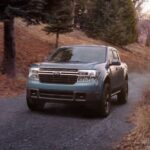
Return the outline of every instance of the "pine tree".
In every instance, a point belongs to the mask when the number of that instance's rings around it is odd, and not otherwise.
[[[44,28],[44,32],[45,30],[48,34],[53,33],[57,34],[56,35],[56,42],[55,46],[57,49],[59,42],[59,35],[63,33],[71,32],[73,29],[73,20],[72,9],[70,0],[63,0],[60,2],[55,2],[54,6],[53,8],[49,10],[49,20],[48,25]]]
[[[42,14],[43,6],[45,4],[44,0],[1,0],[0,7],[0,21],[4,22],[4,53],[3,60],[1,68],[3,74],[6,74],[11,77],[15,77],[16,73],[15,61],[16,57],[15,43],[14,34],[14,21],[15,17],[21,17],[25,19],[29,24],[36,24],[40,21],[45,20],[43,12]]]
[[[79,28],[84,31],[85,27],[86,29],[87,21],[87,11],[89,11],[88,8],[91,8],[93,3],[93,0],[75,0],[75,27]]]
[[[88,10],[87,23],[87,31],[88,35],[98,38],[101,38],[109,42],[120,45],[125,45],[129,43],[135,42],[137,40],[136,21],[136,17],[135,10],[133,4],[134,3],[130,0],[104,0],[94,0],[93,2],[93,6],[95,6]]]

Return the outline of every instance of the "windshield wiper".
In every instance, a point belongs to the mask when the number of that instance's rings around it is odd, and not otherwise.
[[[56,60],[52,60],[49,62],[62,63],[85,63],[81,61],[68,61]]]

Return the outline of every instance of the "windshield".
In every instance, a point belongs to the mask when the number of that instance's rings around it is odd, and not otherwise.
[[[49,60],[49,61],[54,62],[71,63],[75,62],[76,63],[90,63],[95,62],[104,63],[106,59],[106,49],[105,47],[101,47],[95,46],[96,47],[92,46],[94,47],[90,46],[92,47],[73,47],[61,48],[56,51],[51,57]]]

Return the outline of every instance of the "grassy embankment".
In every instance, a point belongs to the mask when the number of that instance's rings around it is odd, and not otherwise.
[[[150,86],[149,89],[147,89],[142,99],[139,104],[138,103],[136,109],[132,118],[132,122],[135,124],[135,128],[134,129],[131,133],[124,137],[121,143],[122,144],[119,144],[117,148],[114,149],[119,150],[150,150]]]

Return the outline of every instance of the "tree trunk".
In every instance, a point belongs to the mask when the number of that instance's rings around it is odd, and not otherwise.
[[[148,33],[146,42],[146,46],[150,47],[150,30],[149,28]]]
[[[75,0],[72,0],[72,16],[73,18],[72,20],[72,24],[75,28],[75,14],[76,4]]]
[[[56,35],[56,43],[55,48],[58,48],[59,44],[59,32],[57,32]]]
[[[16,68],[15,64],[16,58],[15,43],[14,36],[14,18],[11,18],[11,19],[4,21],[4,53],[2,65],[2,73],[5,74],[10,77],[13,78],[16,76]]]

